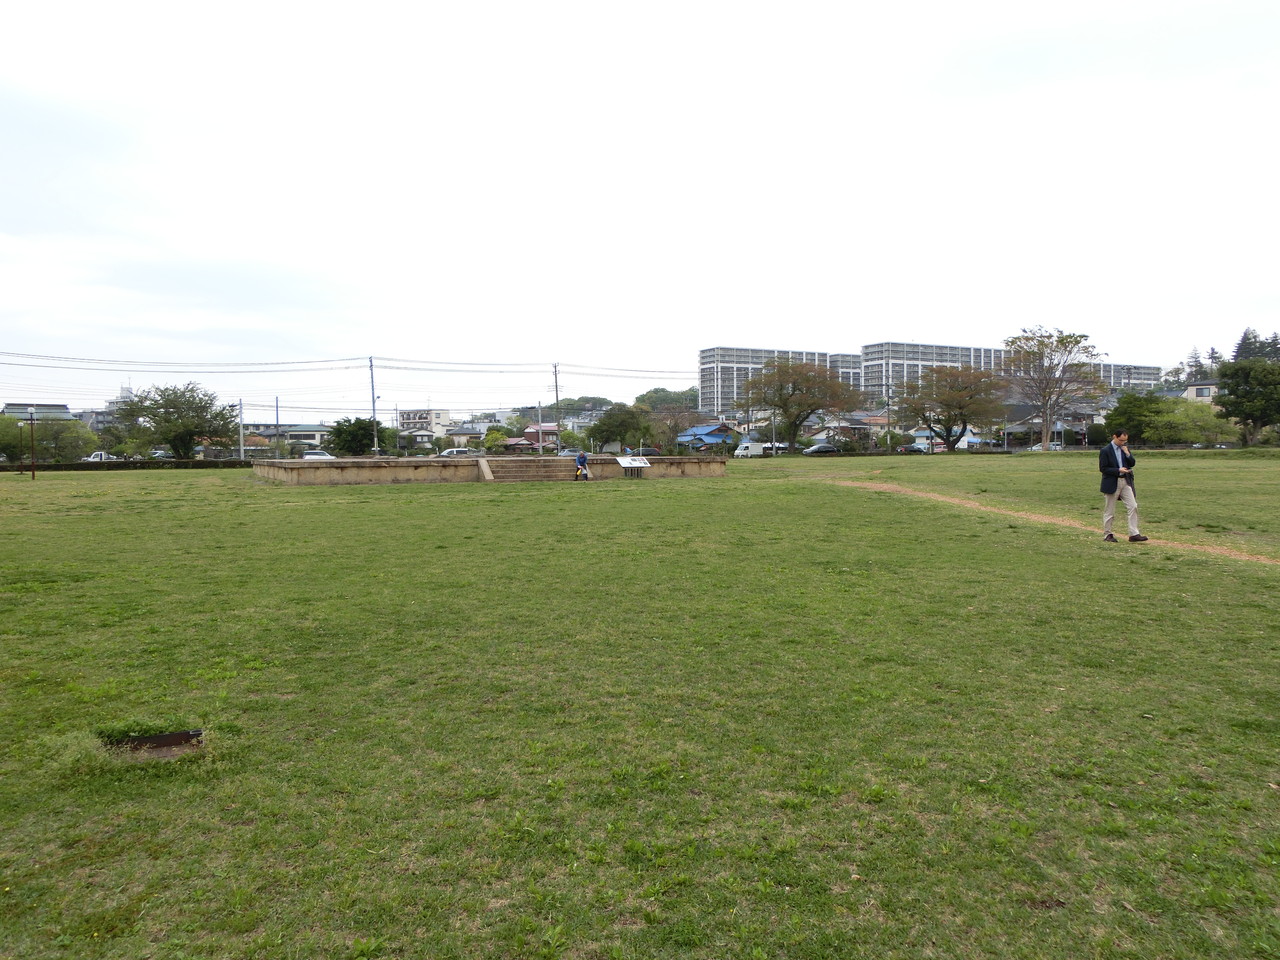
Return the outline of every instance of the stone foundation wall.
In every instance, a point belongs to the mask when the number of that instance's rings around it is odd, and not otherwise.
[[[270,460],[253,462],[253,471],[258,477],[290,485],[330,485],[414,483],[481,482],[493,480],[488,462],[497,459],[517,460],[533,467],[545,463],[546,480],[563,480],[564,476],[553,476],[562,465],[547,457],[485,458],[439,458],[409,457],[405,458],[343,458],[332,460]],[[662,479],[700,477],[724,477],[727,458],[683,457],[649,457],[650,466],[642,470],[642,478]],[[614,457],[594,456],[589,459],[589,469],[594,480],[623,479],[623,469]]]

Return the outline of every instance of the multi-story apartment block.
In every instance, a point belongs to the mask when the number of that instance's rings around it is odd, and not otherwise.
[[[936,345],[896,342],[884,342],[864,346],[863,351],[863,372],[862,389],[874,397],[885,397],[887,385],[897,388],[909,382],[918,382],[923,369],[930,366],[957,366],[968,365],[985,370],[998,370],[1003,363],[1004,351],[999,349]]]
[[[998,348],[935,345],[899,342],[883,342],[863,346],[861,354],[721,347],[702,349],[699,356],[699,410],[706,414],[721,414],[744,410],[744,382],[769,364],[781,361],[813,363],[839,370],[841,380],[864,391],[872,398],[884,398],[890,388],[895,395],[904,384],[919,381],[923,369],[932,366],[970,366],[985,370],[1000,370],[1005,362],[1005,350]],[[1112,392],[1153,390],[1161,382],[1162,372],[1159,366],[1098,363],[1093,365],[1094,372]]]
[[[399,421],[398,430],[403,431],[429,431],[432,436],[444,436],[450,425],[450,411],[435,409],[399,410]]]
[[[707,414],[742,410],[745,405],[744,382],[761,371],[765,366],[779,362],[809,363],[837,370],[841,381],[856,387],[861,387],[861,358],[856,354],[831,354],[823,352],[720,347],[701,350],[699,360],[699,409]]]

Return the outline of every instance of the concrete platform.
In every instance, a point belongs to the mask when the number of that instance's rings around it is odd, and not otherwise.
[[[255,476],[289,485],[342,485],[408,483],[488,482],[573,482],[574,464],[572,458],[513,456],[509,457],[434,457],[342,458],[331,460],[275,460],[253,461]],[[660,479],[725,476],[726,457],[648,457],[650,466],[641,470],[641,478]],[[589,458],[588,467],[593,481],[624,479],[624,469],[613,456],[598,455]]]

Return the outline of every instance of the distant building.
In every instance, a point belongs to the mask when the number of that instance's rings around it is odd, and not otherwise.
[[[1219,390],[1218,381],[1199,381],[1188,384],[1182,395],[1185,399],[1202,403],[1214,403]]]
[[[842,382],[861,389],[861,357],[856,354],[831,354],[822,352],[730,347],[715,347],[701,350],[699,357],[699,410],[704,413],[717,414],[745,409],[745,381],[759,373],[765,367],[778,362],[807,363],[836,370]]]
[[[269,441],[279,441],[287,445],[295,445],[313,447],[320,447],[328,438],[331,428],[326,425],[310,425],[306,424],[290,425],[282,424],[278,428],[274,425],[261,427],[251,432]]]
[[[863,391],[873,398],[884,398],[890,389],[895,396],[904,384],[918,382],[924,369],[933,366],[969,366],[983,370],[1000,370],[1005,362],[1005,351],[1000,348],[972,347],[893,342],[882,342],[862,346],[862,353],[829,353],[775,349],[716,347],[701,350],[699,356],[699,410],[704,414],[719,415],[745,411],[745,382],[767,366],[780,361],[810,363],[837,371],[841,381]],[[1161,367],[1149,365],[1094,363],[1093,371],[1112,392],[1154,390],[1162,379]]]
[[[450,425],[450,415],[448,410],[432,409],[421,409],[399,410],[398,431],[413,431],[416,435],[421,436],[420,431],[427,431],[432,438],[444,435]]]
[[[15,418],[20,420],[55,421],[67,421],[77,419],[65,404],[17,403],[5,403],[0,409],[0,415]]]

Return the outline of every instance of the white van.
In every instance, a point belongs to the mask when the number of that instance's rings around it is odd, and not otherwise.
[[[765,449],[765,444],[754,442],[744,442],[739,444],[734,453],[734,458],[741,458],[762,457],[766,456]]]

